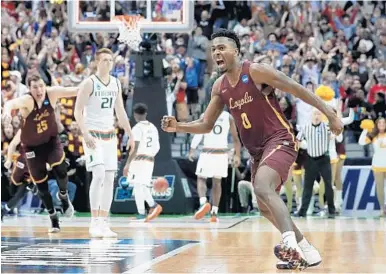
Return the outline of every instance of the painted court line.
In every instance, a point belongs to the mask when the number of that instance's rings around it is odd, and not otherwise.
[[[124,274],[135,273],[144,273],[148,270],[154,265],[172,257],[194,246],[200,244],[198,243],[188,243],[190,244],[185,245],[165,254],[158,257],[148,262],[144,263],[125,272],[124,273]]]

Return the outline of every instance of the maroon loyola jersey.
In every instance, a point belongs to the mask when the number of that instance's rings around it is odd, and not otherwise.
[[[21,144],[28,146],[38,146],[46,143],[52,139],[50,138],[57,136],[58,132],[58,127],[56,121],[55,113],[54,109],[51,105],[47,93],[40,109],[39,108],[37,103],[34,98],[30,95],[34,101],[34,107],[30,114],[26,117],[22,126],[21,131]]]
[[[252,79],[249,72],[251,62],[245,61],[242,65],[242,71],[238,82],[235,87],[231,86],[226,76],[224,74],[221,84],[219,94],[223,102],[227,105],[230,112],[234,118],[242,141],[244,145],[248,150],[251,156],[256,157],[261,157],[265,147],[273,145],[286,145],[296,148],[295,138],[287,120],[282,112],[275,94],[273,87],[265,85],[255,84]],[[262,91],[270,91],[269,95],[265,95]]]

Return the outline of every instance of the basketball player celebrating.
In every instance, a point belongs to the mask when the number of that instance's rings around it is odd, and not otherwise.
[[[107,220],[108,214],[112,203],[114,178],[118,160],[117,149],[117,139],[114,126],[114,109],[120,123],[129,137],[130,147],[134,147],[131,130],[127,115],[124,109],[120,82],[117,78],[110,76],[110,72],[113,66],[113,54],[111,50],[106,48],[101,48],[96,53],[97,72],[82,82],[75,106],[74,116],[77,121],[83,135],[83,139],[87,170],[92,172],[92,180],[89,194],[92,219],[90,226],[89,231],[91,237],[117,237],[116,233],[110,230]]]
[[[58,128],[54,107],[58,99],[62,97],[72,97],[76,96],[78,89],[72,87],[66,88],[57,86],[53,87],[47,87],[42,79],[37,75],[33,75],[27,81],[28,85],[30,89],[30,93],[7,102],[4,107],[4,122],[9,122],[11,118],[11,111],[19,109],[24,119],[21,129],[21,143],[26,156],[27,165],[33,182],[37,185],[39,196],[46,208],[50,216],[52,226],[49,230],[49,233],[60,232],[59,222],[48,187],[48,177],[46,164],[49,164],[57,180],[59,188],[59,196],[66,216],[70,217],[74,214],[74,209],[68,197],[67,188],[68,179],[67,174],[67,166],[64,160],[65,156],[58,134]]]
[[[233,159],[233,166],[238,167],[240,163],[240,154],[241,146],[234,120],[233,119],[229,112],[223,111],[220,115],[210,133],[204,135],[200,134],[196,134],[193,138],[189,155],[190,160],[192,160],[192,156],[202,139],[204,138],[203,150],[200,154],[197,164],[196,172],[197,178],[197,188],[200,199],[200,209],[195,213],[194,218],[198,220],[202,218],[211,210],[211,217],[210,222],[217,222],[217,215],[222,191],[221,186],[221,178],[226,178],[228,175],[228,134],[230,129],[234,141],[235,153]],[[207,178],[212,178],[213,185],[212,188],[212,207],[207,201],[206,192],[207,194],[207,189],[206,182]]]
[[[7,159],[5,163],[4,162],[4,167],[9,170],[12,168],[12,172],[10,178],[12,183],[11,188],[15,190],[12,192],[14,193],[13,197],[2,207],[1,216],[1,220],[3,220],[3,216],[14,209],[22,198],[24,197],[28,189],[27,189],[31,182],[30,177],[27,166],[24,153],[23,153],[22,149],[18,149],[20,153],[14,161],[12,161],[14,154],[15,154],[20,143],[21,130],[18,131],[12,140],[7,149]]]
[[[286,267],[293,269],[297,268],[301,269],[311,265],[318,265],[321,261],[320,254],[304,237],[291,219],[285,204],[275,190],[286,180],[291,166],[296,159],[297,149],[295,137],[283,114],[273,91],[277,88],[290,93],[322,111],[329,120],[331,131],[338,135],[342,130],[343,126],[333,110],[320,99],[290,78],[268,65],[245,62],[241,63],[239,58],[240,48],[240,42],[234,31],[220,30],[212,35],[212,58],[220,70],[224,73],[213,85],[211,100],[201,120],[188,123],[177,122],[174,117],[166,116],[162,119],[162,129],[168,132],[188,132],[198,134],[204,134],[210,132],[226,104],[235,120],[243,143],[248,150],[252,158],[252,180],[260,211],[282,234],[282,242],[275,247],[275,255],[281,260],[287,262]]]
[[[135,143],[135,147],[133,151],[131,151],[125,166],[123,173],[128,179],[130,181],[134,183],[135,199],[139,217],[145,217],[145,209],[144,202],[146,201],[150,207],[150,211],[145,221],[147,222],[157,217],[162,211],[162,207],[154,201],[150,190],[154,165],[154,159],[160,148],[158,129],[150,122],[146,120],[148,110],[146,104],[138,103],[133,108],[135,121],[138,123],[133,128],[132,132]]]

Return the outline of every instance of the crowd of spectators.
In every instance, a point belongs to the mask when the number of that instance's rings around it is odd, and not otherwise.
[[[158,34],[157,48],[166,52],[165,60],[171,69],[165,80],[168,113],[177,115],[178,120],[187,121],[198,117],[209,100],[211,87],[219,75],[211,61],[209,43],[211,34],[219,28],[234,29],[241,41],[241,59],[268,63],[313,91],[321,85],[330,86],[335,93],[335,98],[340,100],[343,113],[352,107],[355,112],[355,121],[349,128],[358,135],[360,122],[364,118],[386,117],[385,95],[386,91],[386,22],[384,1],[195,1],[195,29],[189,34]],[[115,63],[112,74],[121,80],[127,113],[130,117],[135,82],[134,63],[130,58],[131,51],[129,47],[118,42],[116,33],[70,33],[67,28],[67,9],[65,1],[12,1],[2,2],[1,41],[1,103],[29,92],[25,82],[29,75],[39,74],[48,85],[75,86],[95,71],[94,53],[98,48],[107,47],[113,50]],[[81,156],[83,152],[79,130],[72,116],[75,98],[62,100],[58,106],[62,127],[62,136],[67,146],[67,151],[75,157]],[[106,19],[109,15],[109,1],[82,1],[81,14],[82,20]],[[283,92],[277,91],[280,103],[288,119],[296,125],[296,119],[302,112],[302,105],[297,100]],[[20,126],[22,118],[15,112],[11,125],[2,123],[2,155],[6,151],[7,145]],[[177,2],[182,0],[157,0],[155,9],[163,11],[166,2]],[[124,1],[117,1],[121,13],[125,5]]]

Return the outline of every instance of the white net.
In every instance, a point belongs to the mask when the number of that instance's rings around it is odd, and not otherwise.
[[[122,43],[126,43],[130,48],[134,50],[138,50],[139,46],[139,45],[142,41],[140,30],[139,21],[143,18],[140,16],[117,16],[116,21],[117,19],[120,34],[118,38],[118,40]]]

